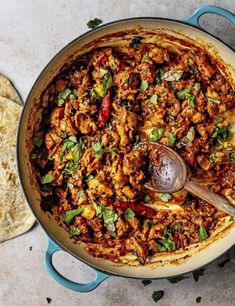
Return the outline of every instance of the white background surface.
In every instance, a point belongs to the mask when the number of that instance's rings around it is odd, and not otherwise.
[[[144,287],[140,280],[133,280],[115,277],[111,277],[99,286],[95,291],[85,294],[78,293],[65,289],[55,282],[46,272],[43,266],[43,256],[47,243],[47,238],[40,226],[36,225],[31,231],[24,235],[0,244],[0,306],[26,305],[35,306],[47,305],[46,296],[52,299],[50,305],[85,305],[107,306],[122,305],[134,306],[139,305],[155,305],[151,297],[154,290],[165,290],[164,298],[156,305],[165,306],[185,306],[196,305],[196,297],[201,295],[202,301],[200,305],[211,306],[224,305],[235,305],[235,247],[220,259],[207,267],[204,275],[196,283],[191,276],[177,284],[171,284],[166,280],[154,280],[151,285]],[[143,0],[139,1],[117,0],[90,0],[54,1],[25,0],[21,1],[13,0],[0,0],[0,72],[8,76],[15,84],[21,95],[25,99],[36,77],[53,55],[67,43],[87,30],[86,22],[96,17],[100,18],[105,22],[127,17],[138,16],[156,16],[167,17],[182,20],[190,15],[195,9],[204,4],[216,4],[235,12],[234,6],[235,0],[213,1],[175,1]],[[70,256],[61,252],[55,256],[55,263],[65,275],[79,281],[89,281],[94,275],[93,271]],[[208,14],[202,18],[203,26],[226,41],[235,45],[235,29],[227,21]],[[230,262],[223,268],[218,267],[218,262],[222,262],[224,258],[231,258]],[[28,250],[32,245],[32,251]]]

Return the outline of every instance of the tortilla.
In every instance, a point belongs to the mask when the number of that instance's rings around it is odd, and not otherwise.
[[[16,156],[16,135],[19,118],[21,110],[21,106],[16,104],[15,102],[7,98],[0,96],[0,242],[4,241],[19,235],[29,230],[35,222],[35,219],[25,199],[19,183],[17,175]],[[0,93],[1,91],[1,85],[0,87]]]
[[[3,97],[7,98],[16,102],[17,103],[22,105],[22,102],[20,97],[18,93],[12,84],[9,79],[7,79],[4,75],[0,74],[0,96]]]

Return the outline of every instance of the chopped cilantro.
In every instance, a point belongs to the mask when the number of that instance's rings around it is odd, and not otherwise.
[[[29,249],[29,251],[32,251],[32,248],[34,247],[30,246]]]
[[[200,303],[202,298],[202,296],[201,298],[200,296],[196,298],[196,303]]]
[[[42,184],[48,184],[52,182],[53,181],[53,177],[51,175],[47,174],[46,175],[40,178],[41,185]]]
[[[169,282],[173,284],[177,283],[183,280],[189,278],[186,276],[182,275],[180,276],[172,277],[168,279]]]
[[[104,68],[100,68],[100,73],[103,77],[104,76],[108,73],[108,70]]]
[[[199,92],[201,88],[201,84],[197,82],[196,82],[194,86],[194,89]]]
[[[173,133],[171,132],[170,131],[168,135],[169,145],[172,146],[175,144],[176,139]]]
[[[144,279],[143,281],[142,279],[142,283],[145,287],[146,286],[152,283],[152,281],[148,279]]]
[[[164,74],[164,71],[163,70],[159,68],[158,70],[157,68],[156,75],[156,83],[159,84],[162,82],[162,78]]]
[[[110,209],[105,207],[104,205],[103,207],[102,215],[104,222],[104,226],[109,230],[107,231],[114,232],[115,232],[116,228],[115,230],[115,223],[113,223],[117,220],[118,216],[115,212]]]
[[[88,182],[92,180],[92,178],[93,180],[95,176],[91,174],[87,174],[86,177],[85,181]]]
[[[52,300],[51,298],[47,297],[46,296],[47,303],[50,304]]]
[[[149,203],[151,199],[147,194],[144,199],[144,203]]]
[[[161,139],[165,132],[165,129],[163,128],[156,128],[151,131],[150,141],[157,142]]]
[[[164,295],[164,291],[162,290],[158,290],[160,291],[154,291],[153,295],[152,293],[152,298],[156,304]]]
[[[112,76],[110,73],[107,73],[104,77],[102,84],[102,93],[103,97],[106,96],[107,90],[113,85],[113,81]]]
[[[208,96],[207,95],[207,99],[211,102],[216,104],[220,104],[220,99]]]
[[[208,235],[204,226],[202,224],[199,229],[199,233],[200,241],[202,241],[208,238]]]
[[[140,92],[145,92],[147,90],[148,86],[148,82],[146,80],[142,80],[140,88]]]
[[[31,159],[33,160],[37,158],[37,154],[33,153],[35,154],[31,154]]]
[[[124,214],[126,219],[133,219],[135,216],[135,214],[133,210],[129,208],[127,208],[125,212],[125,214]]]
[[[160,195],[160,199],[164,202],[168,202],[172,197],[169,193],[161,193]]]
[[[70,235],[71,237],[75,236],[79,236],[81,234],[81,230],[79,228],[75,227],[70,230]]]
[[[98,143],[93,144],[93,146],[92,146],[94,154],[96,158],[102,157],[103,151],[102,147],[102,143],[100,142],[96,142]]]
[[[37,136],[33,137],[33,142],[35,146],[40,147],[41,147],[41,146],[43,143],[43,139]]]
[[[78,171],[80,167],[79,167],[78,163],[77,163],[73,161],[71,161],[71,162],[67,164],[64,170],[65,172],[65,174],[70,175],[71,175]]]
[[[98,18],[94,18],[94,19],[88,21],[87,24],[88,28],[93,29],[99,26],[102,22],[102,20]]]
[[[220,123],[223,122],[224,118],[222,117],[218,117],[214,122],[215,127],[216,126]]]
[[[193,272],[193,277],[196,282],[200,279],[198,278],[203,275],[205,270],[204,268],[197,270]]]
[[[150,102],[153,104],[157,104],[158,98],[159,97],[155,94],[153,94],[150,99]]]
[[[132,46],[137,49],[138,49],[143,39],[143,37],[139,36],[137,36],[133,38],[132,41]]]
[[[78,208],[73,210],[67,211],[66,212],[64,216],[63,221],[63,222],[67,224],[68,225],[72,223],[75,217],[76,216],[82,213],[83,212],[83,208]]]
[[[230,131],[231,133],[235,133],[235,123],[232,123],[230,126]]]

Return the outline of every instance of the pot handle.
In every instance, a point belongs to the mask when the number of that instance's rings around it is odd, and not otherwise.
[[[81,292],[89,292],[93,290],[98,286],[106,279],[110,276],[109,275],[96,271],[96,278],[88,283],[84,284],[74,282],[66,278],[59,273],[55,268],[52,262],[52,257],[55,252],[60,251],[61,251],[60,247],[54,243],[51,239],[48,239],[48,246],[44,256],[44,264],[48,273],[59,283],[63,286],[74,291]]]
[[[219,15],[225,18],[235,25],[235,15],[227,10],[217,6],[210,5],[206,5],[199,8],[189,17],[185,20],[185,22],[196,27],[201,28],[199,21],[200,17],[205,14],[210,13]],[[235,46],[232,46],[233,49],[235,49]]]

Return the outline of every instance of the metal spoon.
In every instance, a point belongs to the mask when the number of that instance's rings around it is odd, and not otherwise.
[[[148,189],[161,193],[172,193],[177,191],[183,188],[214,206],[230,215],[235,217],[235,206],[228,201],[224,198],[211,191],[205,187],[192,180],[188,180],[188,175],[186,165],[182,158],[173,150],[163,145],[157,143],[147,142],[143,142],[139,144],[139,146],[149,150],[149,161],[148,174],[149,178],[144,186]]]

